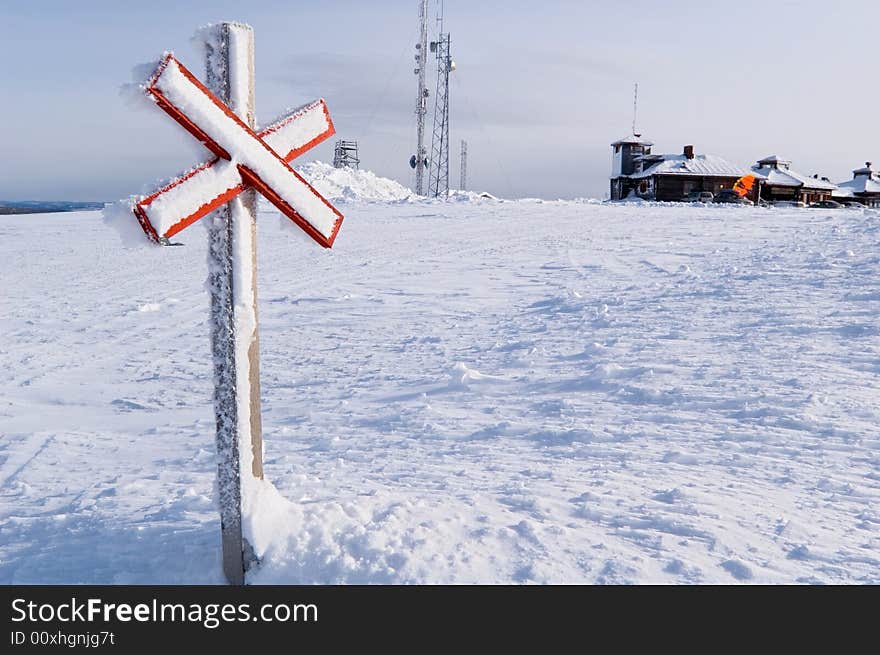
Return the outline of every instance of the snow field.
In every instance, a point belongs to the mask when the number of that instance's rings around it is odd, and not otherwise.
[[[288,237],[267,204],[259,218],[259,280],[265,469],[280,495],[268,488],[253,522],[264,562],[251,583],[501,582],[680,583],[879,582],[880,571],[880,439],[878,405],[880,278],[880,213],[548,202],[363,202],[342,174],[326,166],[308,180],[329,198],[316,176],[350,189],[344,228],[331,252]],[[0,225],[4,290],[0,298],[0,364],[7,373],[0,385],[0,582],[219,583],[219,526],[213,493],[214,465],[204,231],[193,227],[179,235],[186,247],[124,250],[96,213],[4,218]]]

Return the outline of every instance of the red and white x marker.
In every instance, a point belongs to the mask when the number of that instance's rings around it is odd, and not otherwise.
[[[257,190],[322,246],[331,248],[344,217],[288,164],[291,160],[333,135],[335,130],[323,99],[299,108],[259,133],[255,133],[171,54],[166,55],[145,88],[158,105],[210,150],[217,158],[199,166],[136,204],[133,210],[147,235],[156,242],[174,235],[223,204],[228,202],[249,186]]]

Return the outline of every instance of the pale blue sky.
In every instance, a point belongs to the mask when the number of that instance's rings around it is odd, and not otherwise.
[[[815,0],[631,2],[446,0],[446,21],[458,65],[452,88],[452,184],[458,183],[458,141],[469,140],[469,187],[505,196],[600,197],[607,192],[611,141],[630,132],[633,81],[640,84],[639,128],[661,151],[678,152],[685,143],[745,165],[771,153],[789,157],[799,171],[844,180],[868,159],[880,167],[880,77],[880,1],[862,0],[831,2]],[[417,0],[349,1],[285,1],[138,2],[3,0],[0,4],[0,71],[0,199],[110,200],[151,189],[157,181],[191,166],[198,154],[161,113],[131,109],[118,93],[134,67],[172,49],[195,72],[203,66],[188,39],[200,24],[240,19],[255,26],[258,119],[267,123],[286,107],[325,96],[341,138],[360,140],[363,166],[410,185],[409,157],[415,148],[413,49],[417,38]],[[332,145],[325,144],[303,158],[332,159]]]

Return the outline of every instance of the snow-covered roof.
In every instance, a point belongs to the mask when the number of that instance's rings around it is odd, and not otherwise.
[[[780,157],[774,154],[763,158],[757,162],[759,165],[774,164],[781,164],[787,166],[791,164],[791,161]]]
[[[871,174],[856,174],[853,179],[839,184],[838,187],[845,192],[848,190],[850,196],[857,193],[862,194],[880,194],[880,177],[875,173]]]
[[[715,155],[705,154],[696,155],[691,159],[682,154],[663,154],[661,155],[648,155],[640,158],[647,167],[642,172],[633,174],[630,178],[646,178],[655,175],[694,175],[708,177],[740,177],[749,174],[748,170]]]
[[[655,145],[651,142],[641,138],[641,135],[633,134],[622,138],[612,143],[611,145],[614,146],[625,144],[635,144],[639,145],[650,146]]]
[[[838,186],[833,183],[820,179],[804,175],[789,168],[778,168],[768,165],[761,166],[753,166],[752,171],[755,176],[761,178],[765,184],[772,186],[779,186],[797,188],[803,187],[805,188],[823,190],[833,190]],[[762,159],[759,164],[766,161]]]

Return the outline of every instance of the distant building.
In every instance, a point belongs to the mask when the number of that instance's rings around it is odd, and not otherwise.
[[[840,201],[857,201],[868,206],[880,207],[880,172],[873,171],[871,162],[866,162],[866,167],[853,170],[853,179],[839,184],[838,187],[832,195],[833,199]]]
[[[809,177],[791,169],[791,162],[775,155],[771,155],[758,161],[756,166],[751,168],[759,183],[760,198],[769,202],[782,201],[793,201],[808,204],[830,199],[837,186],[825,178]]]
[[[612,143],[613,157],[611,184],[611,200],[617,200],[629,197],[666,201],[682,201],[690,192],[707,191],[717,195],[722,189],[731,189],[739,178],[749,174],[748,170],[714,155],[695,153],[692,145],[684,146],[682,154],[651,154],[652,143],[641,139],[639,134]]]

